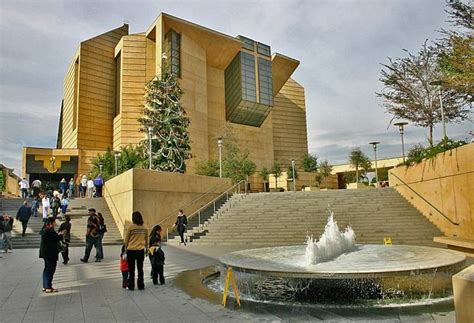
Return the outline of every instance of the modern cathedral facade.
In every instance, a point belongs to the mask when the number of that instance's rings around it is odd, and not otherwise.
[[[299,160],[308,151],[304,88],[290,77],[298,66],[299,61],[272,51],[270,46],[242,36],[232,37],[167,14],[162,12],[145,32],[130,34],[126,25],[81,42],[66,72],[56,148],[44,148],[24,147],[23,152],[23,174],[31,180],[38,178],[48,181],[58,181],[63,177],[69,178],[88,173],[91,167],[91,160],[108,149],[119,150],[121,146],[136,145],[147,136],[140,130],[138,118],[142,115],[146,83],[155,77],[159,77],[163,68],[170,68],[179,78],[180,84],[184,92],[182,104],[191,122],[189,130],[192,158],[187,163],[187,173],[194,174],[196,161],[218,159],[217,139],[231,134],[242,150],[247,148],[259,171],[263,167],[271,168],[275,161],[280,162],[285,170],[291,159]]]

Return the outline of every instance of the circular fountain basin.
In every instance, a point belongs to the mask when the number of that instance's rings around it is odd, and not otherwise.
[[[409,299],[444,298],[452,296],[451,276],[465,267],[465,254],[451,250],[419,246],[397,245],[357,245],[354,250],[328,261],[312,265],[305,265],[305,245],[294,246],[272,247],[238,251],[222,256],[220,260],[222,264],[221,277],[225,277],[224,272],[227,267],[232,267],[243,295],[256,300],[266,300],[274,298],[315,302],[327,302],[333,299],[337,302],[368,300]]]
[[[358,245],[354,251],[342,255],[330,261],[308,266],[304,263],[306,245],[273,247],[243,250],[221,256],[220,261],[225,266],[231,266],[234,271],[281,277],[308,278],[326,278],[331,279],[379,277],[420,274],[424,272],[443,271],[449,271],[460,269],[464,264],[466,258],[464,254],[451,250],[420,246],[398,245]]]

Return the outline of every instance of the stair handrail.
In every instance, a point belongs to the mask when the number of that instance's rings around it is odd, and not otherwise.
[[[248,181],[246,180],[241,180],[226,190],[210,201],[203,205],[197,210],[190,214],[187,218],[190,219],[194,217],[197,214],[199,218],[198,221],[198,227],[199,229],[201,224],[200,217],[201,211],[205,209],[211,205],[213,203],[215,207],[215,202],[217,201],[224,196],[228,197],[227,198],[227,202],[229,199],[229,192],[234,191],[237,187],[240,194],[240,188],[243,183],[244,185],[244,193],[247,194]],[[163,223],[165,221],[171,217],[172,216],[168,216],[168,217],[162,220],[157,224],[152,226],[152,228]],[[168,241],[169,229],[170,228],[167,228],[166,235],[166,241]],[[179,210],[183,208],[180,208],[176,210]]]
[[[395,177],[403,184],[419,197],[426,203],[445,218],[445,219],[453,225],[459,226],[458,225],[460,224],[457,222],[455,222],[452,220],[434,205],[420,194],[416,191],[406,182],[397,175],[392,172],[391,171],[391,175]]]
[[[164,218],[158,223],[152,226],[152,228],[156,226],[161,224],[170,218],[177,215],[175,214],[180,210],[184,209],[190,205],[197,203],[200,200],[206,196],[212,193],[216,194],[215,193],[214,190],[227,184],[220,184],[215,186],[209,190],[205,192],[196,198],[177,208],[172,211]],[[229,190],[233,188],[243,182],[244,181],[240,181],[240,182],[234,185],[229,189],[225,191],[224,192],[224,193]],[[245,187],[246,191],[247,187]],[[194,214],[194,213],[195,212],[191,213]]]

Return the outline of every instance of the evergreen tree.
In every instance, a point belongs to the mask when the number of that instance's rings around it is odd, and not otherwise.
[[[152,127],[152,168],[162,171],[183,173],[186,169],[185,161],[191,157],[190,150],[190,141],[188,131],[190,121],[185,112],[181,104],[181,98],[183,94],[176,75],[167,72],[163,72],[162,78],[156,77],[147,84],[145,97],[144,116],[138,120],[142,125],[141,131],[148,133],[148,127]],[[142,141],[142,145],[148,156],[150,155],[148,138]]]

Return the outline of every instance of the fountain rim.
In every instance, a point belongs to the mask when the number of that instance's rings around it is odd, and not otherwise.
[[[383,269],[361,270],[353,271],[349,270],[343,271],[303,271],[273,270],[241,266],[237,265],[230,260],[226,260],[226,257],[243,251],[248,252],[255,250],[259,250],[279,248],[305,246],[303,245],[293,245],[289,246],[268,247],[247,249],[234,252],[224,255],[219,258],[220,263],[226,268],[230,267],[235,271],[245,273],[263,275],[277,277],[314,279],[355,279],[382,278],[398,276],[408,276],[424,274],[432,274],[434,269],[437,272],[451,272],[462,268],[466,260],[466,256],[460,252],[447,249],[440,249],[459,256],[459,258],[450,262],[445,262],[436,267],[430,266],[422,266],[406,269]],[[401,246],[408,247],[439,249],[431,247],[406,245],[392,245],[387,247],[392,248]],[[381,246],[372,244],[356,245],[359,246]]]

